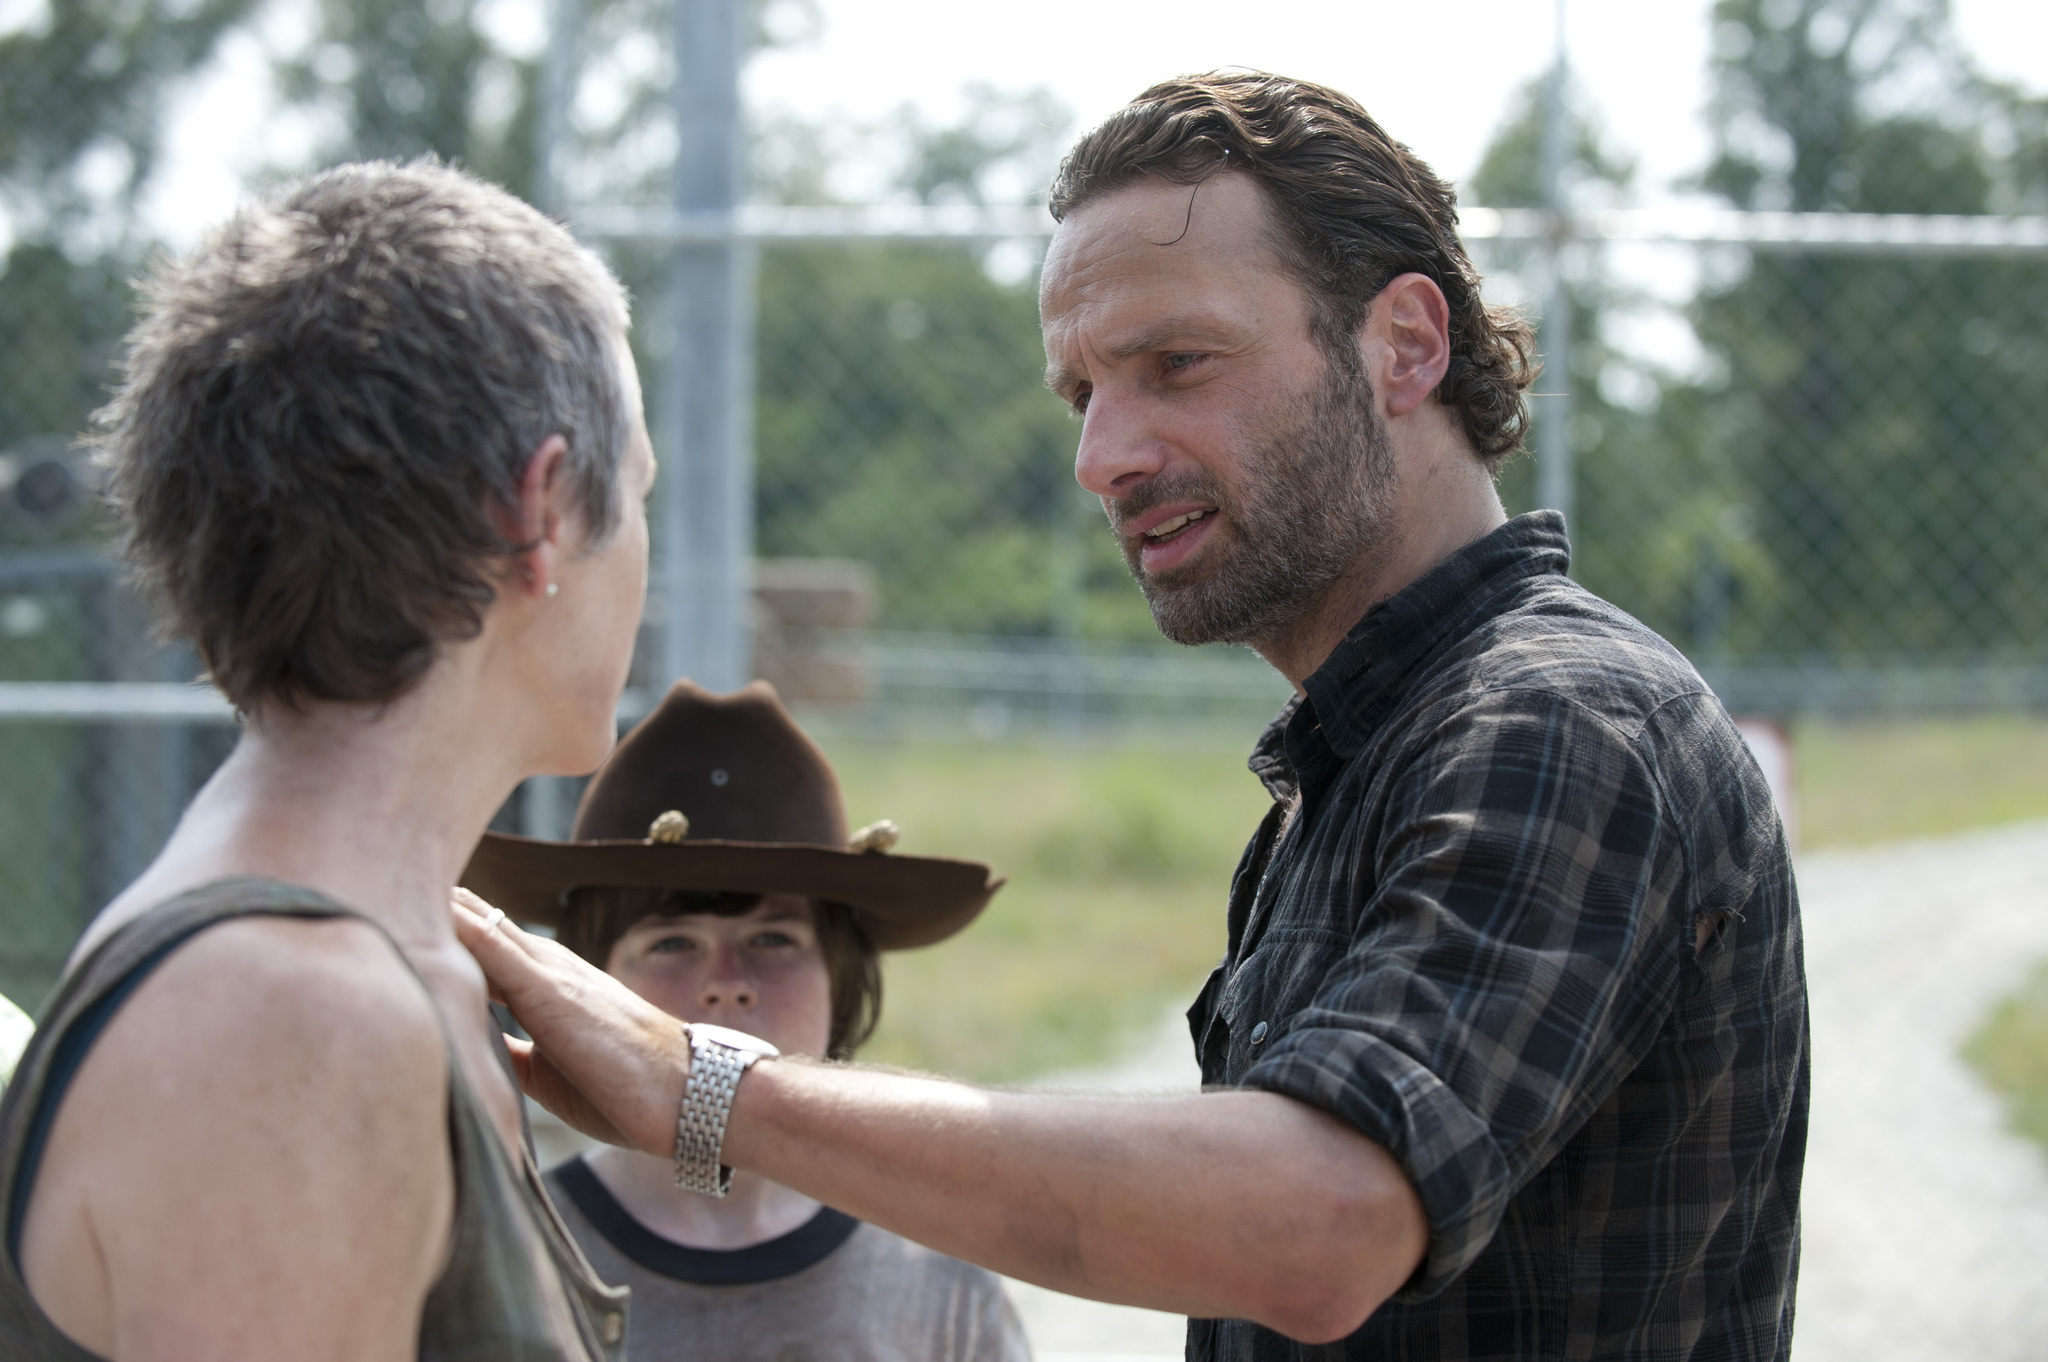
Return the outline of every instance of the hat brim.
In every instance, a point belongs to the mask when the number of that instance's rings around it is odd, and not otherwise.
[[[860,921],[877,949],[898,950],[937,943],[970,924],[1005,882],[980,863],[938,858],[851,852],[841,848],[795,843],[756,843],[708,840],[663,844],[641,841],[560,842],[487,832],[475,850],[458,882],[515,919],[552,928],[559,924],[566,890],[589,886],[710,890],[758,893],[787,892],[844,903],[859,910]]]

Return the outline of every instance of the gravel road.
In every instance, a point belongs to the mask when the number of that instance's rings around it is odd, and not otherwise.
[[[1813,1017],[1814,1107],[1804,1206],[1804,1252],[1793,1362],[2040,1362],[2048,1357],[2048,1156],[2004,1131],[1996,1100],[1956,1056],[1959,1045],[1992,1003],[2048,954],[2048,822],[1860,851],[1803,855],[1798,862]],[[1103,1305],[1012,1282],[1010,1287],[1042,1362],[1091,1362],[1180,1356],[1183,1325],[1176,1317]],[[1184,1024],[1176,1013],[1130,1060],[1107,1069],[1049,1077],[1042,1086],[1107,1090],[1187,1091],[1198,1083]]]
[[[1813,1023],[1814,1111],[1803,1207],[1804,1254],[1793,1362],[2037,1362],[2048,1357],[2048,1156],[2004,1130],[1997,1100],[1958,1058],[1957,1049],[1991,1005],[2048,954],[2048,824],[2039,823],[1867,851],[1813,855],[1799,861]]]

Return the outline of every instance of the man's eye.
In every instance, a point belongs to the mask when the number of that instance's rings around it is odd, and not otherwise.
[[[1092,393],[1092,389],[1078,389],[1072,399],[1071,405],[1077,413],[1083,413],[1087,411]]]
[[[1178,370],[1186,369],[1202,357],[1197,353],[1184,352],[1172,354],[1166,357],[1166,364],[1169,369]]]

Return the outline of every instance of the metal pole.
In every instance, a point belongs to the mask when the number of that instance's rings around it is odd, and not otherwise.
[[[568,202],[560,171],[567,147],[570,105],[573,101],[579,67],[579,35],[582,8],[580,0],[547,0],[548,38],[541,66],[534,154],[533,201],[542,211],[558,217],[567,216]]]
[[[1567,92],[1566,0],[1556,0],[1556,51],[1548,82],[1541,150],[1542,186],[1551,228],[1549,236],[1549,289],[1541,326],[1540,345],[1544,363],[1542,403],[1537,423],[1538,499],[1541,506],[1563,512],[1569,525],[1574,509],[1574,476],[1570,429],[1572,412],[1570,363],[1572,311],[1565,266],[1569,232],[1566,173],[1572,148]]]
[[[548,37],[541,61],[532,174],[532,202],[544,212],[561,219],[568,218],[569,195],[560,173],[568,154],[569,108],[573,100],[580,66],[579,33],[582,15],[582,0],[545,0]],[[566,784],[561,777],[540,775],[528,778],[519,797],[519,830],[526,835],[551,840],[568,838],[573,811]]]
[[[686,674],[713,691],[744,685],[750,671],[750,567],[753,532],[751,445],[753,260],[750,247],[729,233],[719,240],[679,244],[671,257],[668,304],[672,334],[665,384],[662,592],[665,623],[661,685]],[[672,195],[678,213],[733,216],[744,193],[745,157],[738,77],[749,35],[748,0],[677,0],[675,12],[675,80],[673,97],[680,136]]]

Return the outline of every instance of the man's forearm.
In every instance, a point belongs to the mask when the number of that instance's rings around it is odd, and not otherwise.
[[[726,1134],[725,1162],[754,1171],[914,1240],[1058,1290],[1200,1316],[1249,1318],[1308,1342],[1347,1335],[1412,1274],[1427,1245],[1426,1221],[1414,1191],[1387,1152],[1329,1115],[1272,1093],[1238,1092],[1154,1099],[999,1092],[874,1070],[771,1058],[755,1065],[741,1082]],[[543,1051],[511,1046],[526,1088],[585,1129],[613,1134],[647,1153],[672,1149],[689,1048],[674,1020],[555,942],[502,926],[459,895],[453,907],[458,934]]]
[[[1421,1206],[1401,1169],[1383,1149],[1327,1114],[1276,1094],[1243,1092],[1149,1099],[992,1091],[882,1071],[767,1060],[742,1081],[726,1138],[726,1162],[755,1171],[913,1240],[1028,1281],[1071,1293],[1197,1316],[1250,1318],[1308,1342],[1347,1335],[1413,1273],[1428,1237]]]

